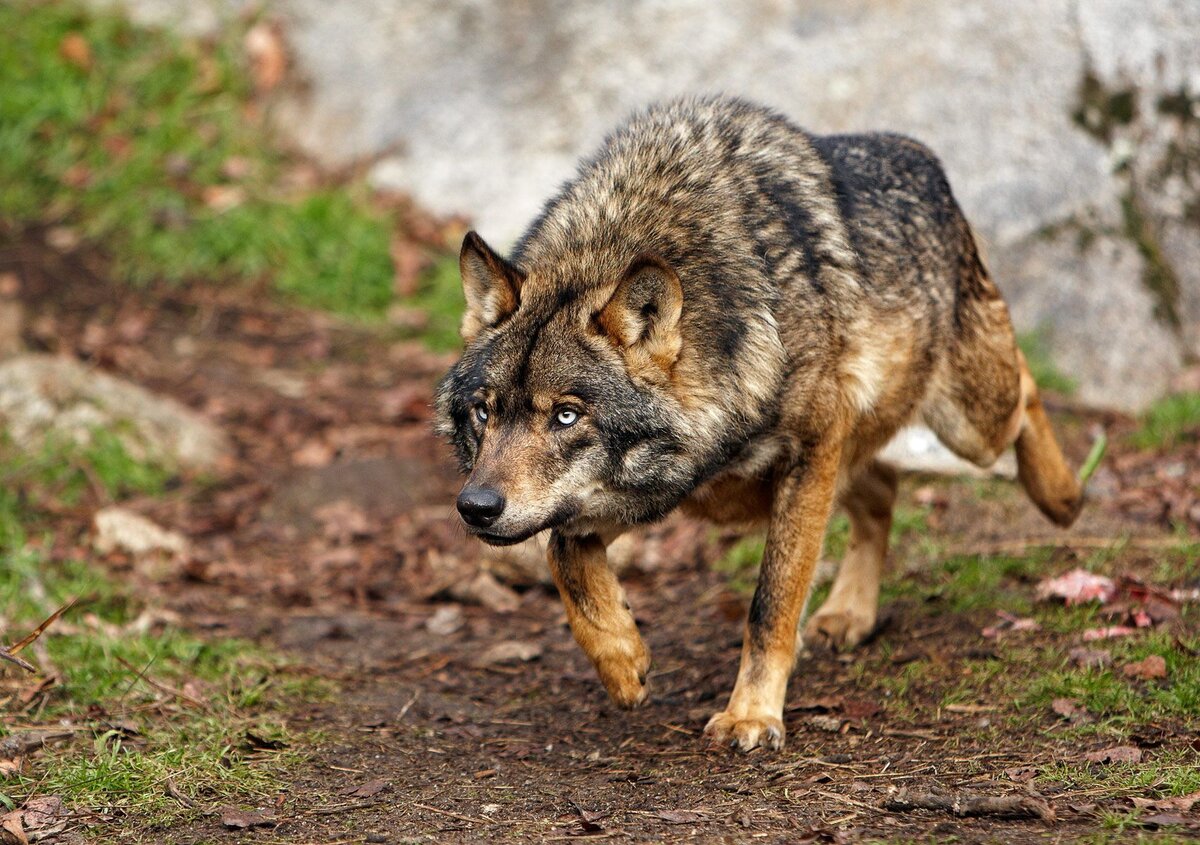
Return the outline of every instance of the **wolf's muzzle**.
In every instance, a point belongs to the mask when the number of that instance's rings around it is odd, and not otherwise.
[[[457,500],[457,508],[463,520],[469,525],[476,528],[485,528],[493,524],[503,511],[505,506],[505,499],[501,494],[491,488],[470,486],[463,489]]]

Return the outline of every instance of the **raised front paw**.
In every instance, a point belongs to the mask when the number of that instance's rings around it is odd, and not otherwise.
[[[634,708],[643,703],[648,696],[647,675],[651,662],[649,653],[640,639],[636,638],[626,649],[597,656],[594,661],[600,678],[613,701],[622,708]]]
[[[740,718],[724,711],[714,715],[709,721],[705,729],[705,736],[715,744],[730,745],[747,752],[759,747],[775,750],[783,749],[785,730],[781,719],[771,716],[747,717]]]
[[[812,647],[840,650],[849,649],[860,644],[871,634],[875,627],[876,620],[874,615],[850,610],[827,610],[823,608],[807,621],[804,631],[804,643]]]

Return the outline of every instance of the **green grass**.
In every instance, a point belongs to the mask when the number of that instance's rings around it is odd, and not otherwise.
[[[1138,448],[1149,449],[1169,448],[1183,441],[1185,437],[1195,438],[1200,431],[1200,393],[1189,392],[1171,395],[1159,400],[1143,413],[1139,427],[1131,436],[1131,443]]]
[[[138,625],[146,606],[96,562],[52,555],[56,519],[43,505],[78,499],[94,507],[128,495],[160,492],[167,480],[164,469],[132,460],[117,440],[100,436],[85,446],[48,445],[39,450],[20,450],[5,441],[0,448],[0,638],[12,644],[71,599],[79,600],[22,655],[56,682],[26,702],[21,699],[41,680],[6,664],[0,669],[1,735],[39,725],[52,732],[68,726],[71,739],[33,754],[24,773],[0,781],[0,803],[19,804],[33,794],[58,794],[75,807],[123,816],[122,836],[161,824],[192,821],[214,806],[267,800],[278,787],[281,770],[299,764],[297,742],[280,718],[280,704],[299,691],[310,698],[321,691],[288,674],[278,659],[239,639],[207,641],[170,625]],[[254,747],[247,734],[282,740],[288,747],[275,751]],[[168,794],[167,781],[196,804],[189,808]]]
[[[432,268],[424,274],[416,294],[407,301],[408,305],[424,311],[428,319],[428,323],[421,333],[422,338],[434,351],[454,351],[461,347],[459,328],[465,306],[465,301],[460,278],[457,256],[446,256],[436,262]]]
[[[1043,573],[1049,550],[1042,549],[1022,557],[1002,556],[956,555],[937,562],[926,571],[915,572],[903,577],[886,581],[882,587],[881,600],[885,602],[901,599],[915,599],[921,601],[932,612],[968,613],[991,609],[1002,609],[1018,615],[1028,614],[1032,606],[1028,588],[1022,585]]]
[[[1200,716],[1200,662],[1192,655],[1200,645],[1200,638],[1181,639],[1183,648],[1176,643],[1176,635],[1157,628],[1134,637],[1113,640],[1102,645],[1112,652],[1116,668],[1155,655],[1163,656],[1167,666],[1167,677],[1162,683],[1125,678],[1118,668],[1100,670],[1073,668],[1062,655],[1028,681],[1028,686],[1017,697],[1018,708],[1047,708],[1055,698],[1069,698],[1082,704],[1097,720],[1079,728],[1089,733],[1102,733],[1120,736],[1139,725],[1161,720],[1176,720],[1194,723]],[[1199,777],[1195,789],[1200,787]]]
[[[366,316],[381,314],[392,300],[393,268],[388,249],[394,223],[390,215],[374,207],[362,188],[279,189],[286,164],[250,111],[250,86],[239,56],[237,32],[211,43],[181,40],[165,32],[133,25],[115,14],[84,11],[74,4],[19,1],[0,4],[0,25],[7,34],[0,45],[0,220],[21,226],[69,226],[108,255],[114,276],[136,284],[156,280],[266,283],[300,303]],[[68,61],[60,47],[68,36],[83,38],[92,57],[86,68]],[[241,200],[230,207],[211,201],[216,192],[236,193]]]
[[[1018,335],[1018,345],[1024,354],[1031,374],[1040,388],[1056,392],[1066,396],[1073,395],[1078,386],[1074,380],[1062,373],[1055,364],[1044,332],[1036,331]]]
[[[267,752],[250,744],[247,733],[296,742],[274,709],[279,661],[236,639],[208,642],[174,628],[140,632],[132,623],[143,608],[97,568],[79,561],[52,562],[30,549],[10,549],[0,552],[0,609],[8,623],[5,639],[14,640],[72,597],[83,600],[42,634],[40,655],[27,652],[24,656],[60,678],[33,711],[32,719],[53,731],[63,724],[72,726],[74,738],[35,754],[26,774],[0,783],[0,790],[18,804],[32,794],[58,794],[75,807],[123,815],[136,827],[191,820],[211,805],[265,800],[278,787],[280,770],[300,760],[295,750]],[[7,668],[0,689],[13,694],[31,681]],[[198,805],[188,809],[167,793],[168,780]],[[0,725],[6,735],[12,722],[27,724],[32,718],[16,709]],[[180,697],[164,692],[164,687],[182,691]]]
[[[752,595],[757,579],[759,567],[765,547],[765,536],[759,532],[753,532],[738,540],[714,565],[714,569],[727,576],[732,591],[744,596]],[[928,544],[924,543],[928,533],[927,513],[922,509],[916,508],[897,507],[894,514],[890,537],[891,544],[920,538],[928,550]],[[823,557],[839,562],[844,556],[849,546],[850,525],[847,516],[837,512],[830,520],[824,542]],[[816,608],[827,593],[828,585],[822,585],[814,590],[809,606]]]

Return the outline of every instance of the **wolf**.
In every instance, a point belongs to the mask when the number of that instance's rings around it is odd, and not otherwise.
[[[506,259],[471,231],[461,244],[460,267],[466,306],[460,330],[466,348],[436,390],[437,422],[468,477],[456,503],[466,530],[492,546],[512,544],[549,530],[548,560],[573,633],[615,703],[632,708],[645,700],[650,659],[622,589],[606,563],[606,547],[630,527],[659,520],[676,509],[713,522],[768,530],[758,581],[746,620],[740,666],[728,704],[706,724],[707,737],[743,749],[783,747],[785,691],[802,641],[846,649],[863,641],[874,628],[898,475],[874,456],[906,423],[922,421],[951,451],[984,468],[1015,445],[1019,481],[1039,510],[1060,527],[1073,523],[1084,499],[1079,482],[1066,465],[1013,332],[1008,312],[936,156],[920,143],[897,134],[810,135],[770,109],[728,97],[680,99],[648,108],[617,129],[546,205]],[[850,543],[827,601],[799,630],[830,512],[839,504],[849,515]]]

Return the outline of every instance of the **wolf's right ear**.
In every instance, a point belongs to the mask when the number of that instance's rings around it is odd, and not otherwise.
[[[467,344],[484,328],[496,325],[516,310],[520,301],[520,291],[526,275],[491,249],[476,232],[470,230],[464,238],[459,261],[466,303],[466,309],[459,332]]]
[[[677,274],[663,259],[651,254],[645,254],[635,259],[629,266],[608,302],[596,317],[599,327],[625,354],[633,369],[641,369],[643,365],[657,366],[668,373],[678,358],[682,344],[680,324],[683,301],[682,285]]]

